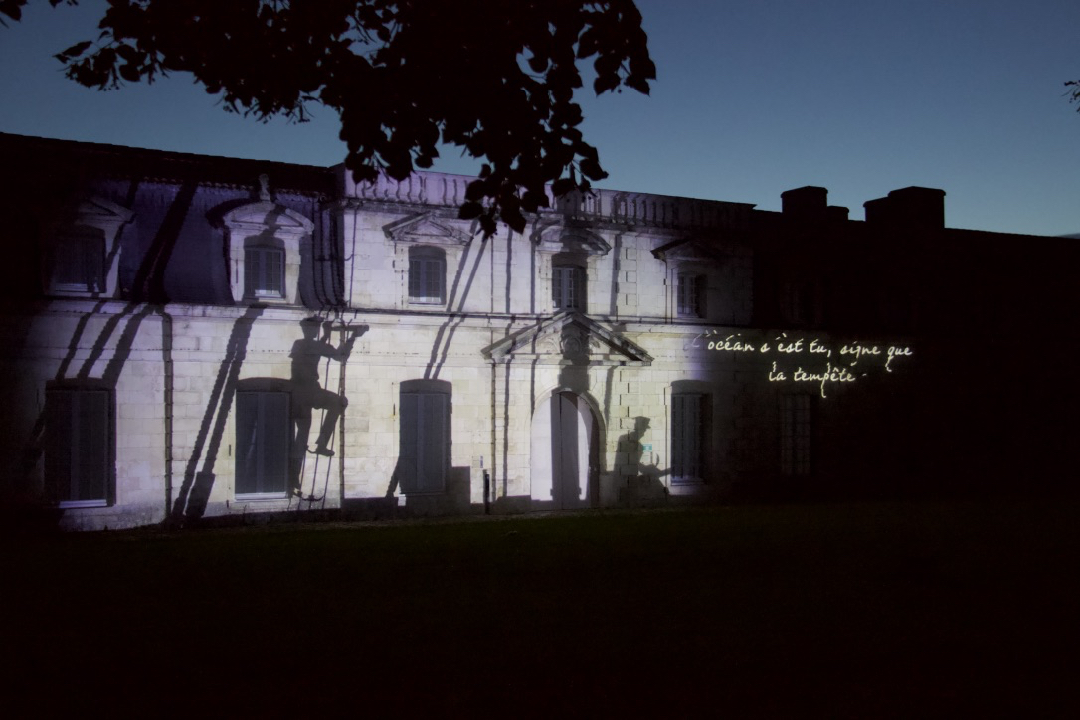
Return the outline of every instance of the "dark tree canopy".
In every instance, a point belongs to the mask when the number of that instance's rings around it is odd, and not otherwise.
[[[265,119],[279,115],[303,122],[313,101],[337,110],[348,151],[345,162],[357,181],[374,180],[380,170],[400,181],[417,168],[431,168],[440,140],[484,161],[479,179],[470,184],[461,217],[478,218],[485,233],[493,233],[500,218],[518,232],[525,230],[525,213],[547,205],[546,182],[559,195],[605,177],[596,148],[585,141],[579,127],[583,117],[573,92],[583,84],[577,61],[592,60],[596,94],[627,87],[647,94],[655,75],[639,13],[632,0],[226,0],[110,0],[97,39],[78,43],[57,55],[70,78],[87,87],[109,89],[127,82],[152,81],[173,72],[189,72],[211,93],[220,94],[227,109]],[[17,21],[27,0],[0,0],[0,15]],[[78,0],[48,0],[53,6]]]
[[[1075,81],[1069,81],[1064,84],[1068,88],[1072,88],[1065,93],[1070,96],[1070,101],[1080,103],[1080,80]],[[1078,106],[1076,111],[1080,112],[1080,106]]]

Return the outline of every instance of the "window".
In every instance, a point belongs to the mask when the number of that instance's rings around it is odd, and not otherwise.
[[[49,294],[63,296],[114,298],[118,296],[117,278],[122,246],[121,239],[123,228],[134,220],[134,213],[105,199],[93,197],[80,202],[73,210],[73,223],[59,228],[49,236],[47,250],[42,259],[45,263],[41,274]]]
[[[237,392],[236,447],[236,478],[235,491],[238,498],[256,499],[284,497],[287,491],[288,463],[290,441],[289,396],[286,392],[252,391]]]
[[[703,475],[702,448],[704,409],[704,396],[700,394],[674,394],[672,398],[672,417],[671,422],[672,448],[671,452],[672,464],[672,482],[700,481]]]
[[[398,471],[398,480],[404,493],[435,493],[444,491],[446,471],[450,460],[450,393],[441,391],[442,387],[448,388],[450,384],[440,381],[411,381],[403,383],[400,398],[400,449]]]
[[[781,309],[784,321],[791,325],[798,327],[817,327],[821,322],[821,307],[819,287],[814,281],[789,281],[782,284],[781,292]]]
[[[245,296],[249,298],[284,298],[284,251],[276,248],[260,247],[249,247],[245,251],[245,277],[246,289]]]
[[[105,243],[100,231],[86,228],[73,230],[58,237],[53,247],[52,274],[50,288],[55,292],[67,292],[97,294],[105,292]]]
[[[563,263],[553,264],[552,281],[553,308],[557,310],[584,310],[586,306],[586,273],[584,267]]]
[[[414,247],[409,249],[409,301],[413,303],[438,304],[445,304],[445,282],[446,268],[445,253],[437,248],[423,247]]]
[[[311,220],[297,212],[269,200],[269,191],[264,183],[260,201],[248,203],[226,210],[224,205],[211,210],[208,216],[225,230],[225,249],[228,266],[229,287],[233,302],[239,304],[255,302],[263,304],[295,305],[301,302],[300,293],[301,247],[311,242],[314,225]]]
[[[688,272],[682,272],[677,275],[677,315],[681,317],[692,317],[699,318],[704,316],[703,307],[703,293],[705,282],[704,276]]]
[[[111,395],[107,390],[57,388],[46,390],[46,424],[45,477],[47,494],[51,500],[66,508],[106,506],[109,501],[112,450]]]
[[[781,395],[780,417],[781,451],[781,470],[784,475],[809,475],[812,471],[812,425],[813,397],[807,394]]]

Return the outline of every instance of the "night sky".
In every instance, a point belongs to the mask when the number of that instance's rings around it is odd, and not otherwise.
[[[946,223],[952,227],[1054,235],[1080,232],[1080,115],[1066,99],[1064,81],[1080,78],[1076,33],[1080,25],[1080,3],[1072,0],[916,0],[888,3],[871,0],[716,0],[638,0],[659,74],[650,98],[629,91],[596,99],[583,92],[586,137],[599,147],[602,163],[611,175],[600,187],[751,203],[763,209],[779,209],[781,191],[805,185],[827,186],[831,204],[849,207],[853,219],[863,218],[862,203],[900,187],[919,185],[946,189]],[[198,153],[329,166],[344,157],[335,113],[315,107],[316,120],[301,126],[275,121],[265,125],[228,113],[186,76],[105,93],[84,89],[65,79],[52,54],[96,35],[95,20],[103,1],[83,0],[81,7],[52,9],[42,0],[28,7],[23,21],[0,29],[0,131]],[[469,173],[477,165],[449,150],[434,170]]]

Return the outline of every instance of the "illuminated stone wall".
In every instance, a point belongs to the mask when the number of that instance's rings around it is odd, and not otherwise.
[[[468,178],[425,173],[406,182],[356,186],[340,171],[62,144],[42,146],[57,158],[93,156],[86,186],[55,188],[24,166],[32,199],[7,209],[10,235],[28,252],[0,314],[0,402],[5,406],[3,495],[10,506],[33,508],[64,528],[85,529],[341,509],[358,515],[505,512],[548,508],[661,504],[698,498],[892,495],[944,473],[1019,466],[1022,450],[1037,441],[1050,450],[1071,432],[1047,419],[1076,398],[1076,383],[1060,371],[1075,354],[1076,332],[1067,331],[1038,353],[1003,352],[1019,326],[1048,338],[1073,300],[1056,274],[1076,252],[1052,243],[1004,284],[1017,237],[847,221],[816,187],[795,192],[810,199],[774,214],[743,205],[609,191],[557,200],[521,236],[504,229],[488,240],[455,214]],[[47,394],[56,388],[106,389],[111,399],[108,497],[78,506],[51,501],[46,490]],[[239,396],[273,392],[290,399],[289,481],[274,492],[241,492]],[[49,276],[49,252],[80,197],[79,209],[114,232],[116,288],[66,297]],[[449,453],[436,491],[403,485],[404,388],[447,395]],[[290,285],[280,297],[247,297],[239,273],[250,237],[256,248],[281,249]],[[553,306],[554,267],[564,261],[584,269],[586,299],[572,313]],[[409,268],[420,260],[442,264],[442,284],[412,297]],[[342,423],[326,421],[333,437],[318,438],[330,406],[347,402]],[[559,464],[555,433],[574,456],[577,478]],[[964,267],[974,242],[988,251],[982,271]],[[688,312],[680,276],[695,276],[699,295]],[[934,263],[918,263],[903,243],[933,250]],[[991,288],[1010,286],[1005,300]]]

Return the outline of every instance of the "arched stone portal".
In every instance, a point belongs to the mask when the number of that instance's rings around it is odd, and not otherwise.
[[[591,407],[583,398],[571,392],[564,391],[553,394],[538,406],[533,416],[531,434],[531,497],[535,508],[569,509],[593,507],[597,504],[598,493],[597,484],[599,461],[599,425]]]

